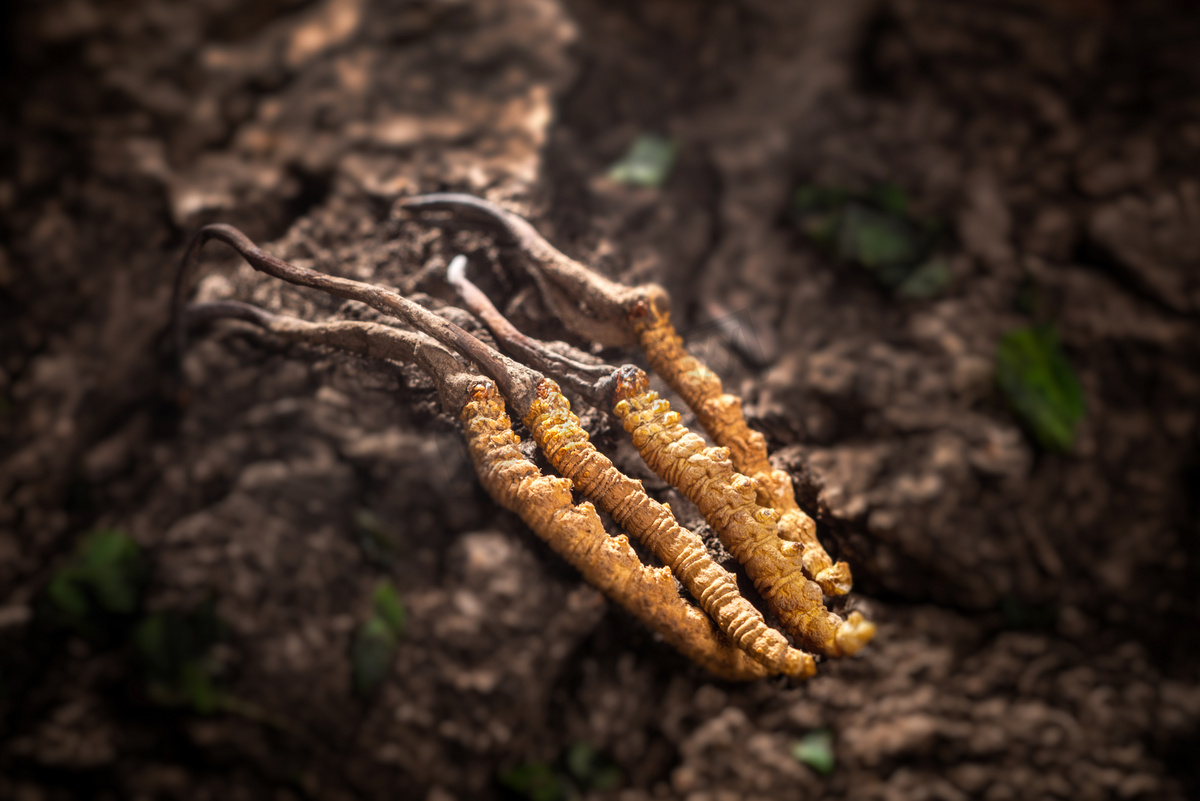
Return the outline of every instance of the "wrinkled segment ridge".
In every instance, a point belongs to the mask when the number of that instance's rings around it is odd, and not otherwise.
[[[524,422],[554,468],[573,481],[582,494],[591,499],[625,529],[640,540],[669,568],[729,639],[768,668],[798,678],[815,674],[815,663],[812,656],[791,647],[784,636],[768,626],[760,612],[739,593],[735,578],[712,559],[698,536],[680,527],[668,507],[649,498],[640,482],[621,473],[610,460],[593,446],[555,381],[545,380],[538,386],[537,397]]]
[[[673,647],[717,676],[731,680],[753,680],[772,672],[726,639],[703,612],[687,603],[678,592],[670,568],[651,568],[642,564],[625,536],[609,537],[591,503],[573,504],[570,479],[543,476],[537,467],[521,454],[501,394],[489,380],[475,385],[461,415],[468,447],[483,485],[498,503],[517,514],[552,549],[581,572],[586,580],[665,638]]]
[[[803,545],[779,538],[778,529],[779,515],[775,510],[758,505],[755,482],[734,470],[727,447],[708,448],[701,437],[680,424],[680,415],[653,391],[625,392],[614,409],[648,466],[692,501],[718,533],[723,544],[741,564],[780,622],[803,646],[833,657],[855,654],[873,637],[875,626],[853,611],[846,620],[824,608],[821,588],[805,576],[802,569]]]
[[[774,469],[769,461],[764,435],[748,427],[743,414],[741,399],[724,392],[719,377],[684,348],[682,340],[671,323],[668,310],[655,310],[635,318],[635,326],[640,344],[654,370],[685,402],[695,413],[700,424],[716,443],[728,449],[734,469],[756,481],[757,502],[780,513],[777,528],[780,537],[802,544],[801,562],[805,575],[818,583],[826,595],[844,595],[852,588],[852,578],[849,566],[843,562],[834,564],[817,538],[815,523],[797,504],[791,479],[786,472]]]

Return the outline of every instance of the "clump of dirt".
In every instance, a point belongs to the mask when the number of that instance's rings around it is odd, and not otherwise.
[[[531,792],[521,775],[597,797],[1181,798],[1200,789],[1190,758],[1200,727],[1195,604],[1200,387],[1196,277],[1200,103],[1194,57],[1200,16],[1184,3],[759,2],[716,5],[535,0],[355,0],[114,4],[66,0],[13,11],[3,96],[13,120],[0,133],[7,171],[0,188],[0,796],[31,799],[105,795],[483,798]],[[447,188],[483,194],[522,210],[562,249],[620,280],[664,283],[689,341],[740,396],[832,548],[853,562],[858,604],[881,624],[877,640],[860,659],[825,663],[809,683],[714,683],[590,589],[479,489],[456,427],[417,371],[279,343],[235,325],[198,331],[180,362],[164,340],[172,266],[191,230],[215,219],[236,224],[284,259],[450,301],[436,269],[463,251],[500,307],[538,337],[566,338],[509,250],[481,235],[421,226],[390,211],[396,195]],[[813,245],[788,216],[798,186],[899,187],[914,215],[941,223],[950,282],[932,297],[906,301]],[[137,615],[106,640],[51,626],[43,590],[88,530],[126,531],[154,566]],[[1084,391],[1087,411],[1069,454],[1045,452],[1021,426],[993,382],[996,345],[1007,332],[1033,323],[1053,326]],[[212,603],[224,632],[203,663],[222,704],[208,713],[155,694],[131,632],[146,615]],[[237,298],[308,319],[376,318],[373,312],[266,280],[210,244],[199,299]],[[381,578],[397,586],[408,620],[388,678],[370,695],[355,694],[349,646]],[[607,168],[644,132],[672,138],[678,159],[662,188],[630,187],[606,178]],[[795,743],[817,730],[831,731],[835,768],[827,776],[795,757]],[[642,475],[600,414],[589,429],[627,472]],[[579,753],[620,779],[588,782]],[[693,525],[686,502],[648,480]]]

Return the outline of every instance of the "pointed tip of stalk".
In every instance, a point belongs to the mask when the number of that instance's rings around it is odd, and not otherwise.
[[[458,254],[451,260],[446,269],[446,276],[448,283],[455,284],[462,282],[466,277],[466,272],[468,264],[468,259],[464,254]]]

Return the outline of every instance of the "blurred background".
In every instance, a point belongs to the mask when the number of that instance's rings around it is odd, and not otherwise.
[[[1196,650],[1200,569],[1200,8],[1182,0],[900,0],[688,2],[684,0],[267,0],[53,0],[5,4],[0,169],[0,797],[32,801],[83,798],[571,799],[575,798],[1180,799],[1200,796],[1200,670]],[[181,361],[166,343],[171,281],[186,239],[203,223],[231,222],[281,258],[452,303],[438,270],[455,252],[469,254],[475,279],[519,327],[543,338],[570,340],[511,250],[480,233],[420,225],[392,210],[395,198],[440,189],[481,194],[527,216],[559,248],[610,277],[667,287],[677,327],[745,405],[829,546],[855,569],[854,605],[880,624],[876,640],[859,659],[825,662],[810,682],[715,683],[587,585],[479,488],[454,421],[441,411],[431,384],[413,369],[282,343],[234,324],[197,331]],[[240,299],[312,320],[377,317],[360,307],[276,284],[210,245],[194,297]],[[594,440],[701,534],[710,534],[693,507],[638,465],[607,418],[584,416]]]

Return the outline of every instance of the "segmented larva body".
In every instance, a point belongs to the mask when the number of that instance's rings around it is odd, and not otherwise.
[[[640,482],[625,475],[604,455],[594,447],[556,382],[547,379],[537,387],[537,396],[524,421],[550,463],[584,495],[613,517],[617,524],[639,539],[669,568],[732,642],[771,670],[801,679],[816,673],[813,657],[792,647],[780,633],[769,627],[757,609],[739,593],[734,576],[713,561],[700,538],[679,526],[669,508],[649,498]]]
[[[875,627],[855,611],[845,620],[824,608],[821,587],[804,576],[800,559],[803,545],[779,538],[777,512],[757,504],[755,481],[733,470],[726,447],[708,448],[703,439],[680,424],[680,417],[656,393],[637,386],[624,386],[618,390],[619,401],[614,409],[646,463],[667,482],[681,490],[699,509],[733,556],[741,563],[770,608],[784,626],[802,645],[830,656],[850,655],[861,649],[873,636]]]
[[[664,637],[673,647],[717,676],[731,680],[754,680],[772,672],[726,640],[702,612],[686,602],[678,593],[670,569],[643,566],[625,536],[609,537],[591,503],[573,504],[569,479],[544,476],[517,448],[519,440],[511,428],[502,397],[492,382],[482,381],[474,387],[461,415],[469,449],[482,483],[494,500],[517,514],[548,545],[583,574],[584,578]]]
[[[805,575],[818,582],[825,594],[840,595],[849,592],[852,582],[849,566],[843,562],[834,564],[817,538],[815,522],[800,509],[795,499],[792,481],[786,472],[774,469],[769,462],[765,440],[762,434],[749,428],[745,420],[740,399],[724,392],[719,378],[701,362],[688,353],[665,311],[647,310],[646,314],[635,320],[639,341],[652,367],[695,413],[700,424],[716,443],[728,449],[735,469],[754,480],[757,486],[757,503],[779,512],[779,536],[803,544],[801,559]]]

